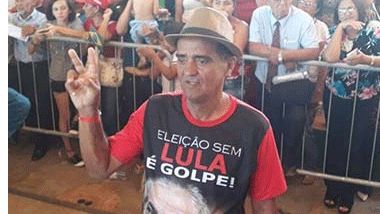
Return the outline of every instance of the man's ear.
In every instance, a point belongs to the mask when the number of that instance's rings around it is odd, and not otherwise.
[[[95,8],[96,6],[96,12],[97,14],[100,10],[100,6],[96,5]]]
[[[238,57],[234,56],[230,58],[227,63],[227,68],[226,77],[230,77],[231,76],[234,69],[237,63],[237,58]]]

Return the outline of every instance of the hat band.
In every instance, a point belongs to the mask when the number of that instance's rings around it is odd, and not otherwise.
[[[194,27],[187,27],[189,28],[185,28],[179,33],[182,34],[198,34],[207,36],[211,36],[223,39],[228,40],[227,38],[214,31],[202,28]]]

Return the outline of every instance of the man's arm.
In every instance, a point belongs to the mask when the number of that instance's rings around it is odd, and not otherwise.
[[[86,165],[87,171],[90,177],[95,178],[102,179],[107,178],[116,170],[123,164],[110,155],[109,146],[106,136],[104,132],[100,118],[100,115],[96,115],[99,113],[90,113],[88,117],[94,117],[94,115],[99,117],[99,121],[92,123],[83,122],[79,119],[79,139],[81,151],[82,156]],[[80,116],[84,116],[83,113],[79,112]]]
[[[175,0],[175,22],[182,23],[183,7],[183,0]]]
[[[116,33],[117,31],[118,35],[123,35],[128,32],[128,24],[130,19],[132,4],[132,0],[129,0],[125,8],[119,18],[117,22],[116,29]]]
[[[107,8],[104,12],[103,16],[103,20],[101,24],[98,29],[99,34],[103,36],[105,41],[109,41],[113,35],[109,32],[108,27],[111,17],[111,16],[113,12],[110,8]]]
[[[69,55],[73,63],[75,68],[68,71],[66,87],[74,104],[77,109],[80,116],[79,121],[79,132],[81,153],[83,157],[87,169],[90,176],[96,178],[106,178],[114,171],[122,165],[122,164],[110,155],[108,143],[102,126],[99,112],[100,100],[100,87],[98,65],[98,57],[93,48],[88,48],[88,60],[86,68],[84,66],[74,50],[69,50]]]
[[[249,45],[249,52],[254,55],[266,58],[271,62],[275,64],[279,64],[278,57],[278,56],[281,51],[283,61],[286,62],[292,62],[305,61],[310,60],[317,59],[319,55],[319,49],[317,48],[310,48],[294,50],[288,50],[276,48],[271,46],[260,43],[250,42]]]
[[[275,201],[275,199],[267,199],[269,200],[260,201],[256,201],[252,200],[252,203],[254,214],[276,214],[277,212],[277,207]]]
[[[177,74],[177,72],[176,65],[174,64],[168,66],[166,65],[165,64],[158,55],[152,48],[141,48],[136,51],[139,53],[139,54],[149,59],[153,65],[151,69],[153,70],[153,77],[157,77],[159,74],[163,74],[167,79],[172,80],[176,78]]]
[[[156,17],[159,13],[159,1],[157,0],[153,0],[153,17]]]

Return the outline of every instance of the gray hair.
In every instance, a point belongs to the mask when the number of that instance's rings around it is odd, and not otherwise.
[[[203,196],[200,192],[199,188],[196,187],[190,184],[181,184],[178,182],[176,182],[171,179],[163,177],[156,179],[148,179],[145,184],[145,188],[143,204],[143,210],[144,212],[146,208],[148,204],[147,204],[149,200],[149,196],[152,188],[157,185],[160,186],[169,191],[174,188],[178,188],[188,192],[191,196],[191,201],[194,206],[193,207],[193,208],[196,212],[196,214],[211,214],[211,213]]]

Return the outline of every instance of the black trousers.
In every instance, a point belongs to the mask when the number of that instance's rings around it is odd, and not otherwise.
[[[35,127],[39,127],[47,129],[52,129],[52,113],[50,92],[49,81],[49,77],[48,66],[47,61],[40,61],[42,62],[28,63],[18,62],[20,74],[19,76],[17,70],[17,65],[12,66],[9,70],[10,74],[9,81],[10,87],[12,87],[17,91],[19,91],[20,84],[21,82],[21,93],[27,97],[31,102],[32,106],[28,117],[26,121],[27,126]]]
[[[307,110],[307,106],[311,98],[312,92],[314,88],[314,84],[307,80],[304,80],[296,82],[283,83],[280,85],[273,86],[271,92],[268,92],[264,87],[264,109],[262,109],[262,96],[263,84],[255,77],[255,82],[257,94],[253,105],[264,112],[264,113],[269,119],[273,128],[278,150],[280,155],[282,154],[282,159],[283,165],[286,169],[298,166],[300,162],[300,148],[302,136],[305,125]],[[283,135],[283,142],[281,146],[281,135]]]
[[[11,87],[25,95],[31,101],[31,109],[25,123],[26,126],[39,128],[53,130],[53,124],[51,103],[55,103],[51,101],[49,82],[49,74],[47,61],[39,61],[41,62],[29,63],[25,63],[21,62],[10,65],[8,69],[8,86]],[[50,136],[34,133],[29,139],[31,143],[35,144],[36,148],[47,147],[55,140]],[[59,121],[56,118],[55,122]]]
[[[330,102],[330,90],[325,87],[324,100],[324,108],[327,119],[329,114],[328,107],[331,104],[328,134],[327,154],[326,161],[326,173],[341,176],[346,176],[347,163],[349,160],[348,176],[356,178],[369,179],[370,165],[375,131],[375,127],[373,123],[374,111],[378,104],[378,97],[366,100],[358,100],[355,107],[353,127],[351,127],[354,104],[354,99],[344,99],[332,94]],[[366,187],[362,187],[352,184],[329,180],[325,180],[328,191],[338,193],[343,197],[348,198],[352,200],[353,195],[358,189],[367,192]],[[350,153],[349,151],[351,128],[353,128]]]

